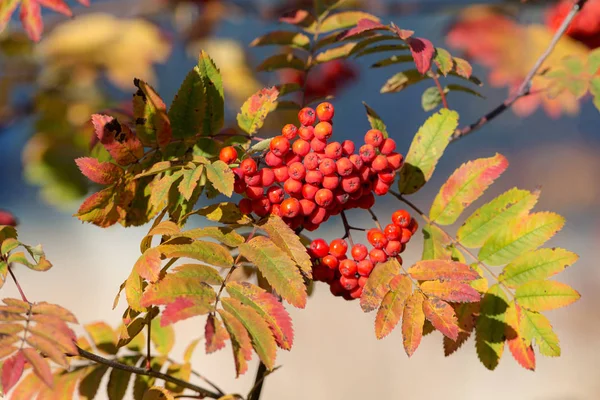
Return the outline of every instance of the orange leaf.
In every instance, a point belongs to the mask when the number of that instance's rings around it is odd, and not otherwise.
[[[475,280],[480,278],[479,273],[469,266],[460,262],[440,260],[424,260],[418,262],[409,268],[407,272],[408,272],[414,280],[444,280],[467,281]]]
[[[134,266],[134,268],[139,275],[143,278],[151,282],[156,282],[159,278],[162,263],[161,256],[161,252],[156,248],[150,248],[143,253],[138,259]]]
[[[458,305],[455,309],[457,316],[459,328],[458,340],[454,341],[445,336],[443,339],[444,353],[446,357],[457,351],[470,337],[475,326],[476,320],[476,315],[479,311],[480,303],[467,303]]]
[[[4,360],[2,368],[2,374],[1,378],[3,391],[7,392],[18,382],[22,375],[24,367],[25,362],[25,358],[22,349],[12,356],[5,360]]]
[[[119,165],[128,165],[137,161],[144,155],[143,145],[128,126],[120,123],[114,118],[106,115],[94,114],[92,117],[92,122],[94,126],[96,136]]]
[[[218,311],[222,318],[231,339],[237,377],[246,372],[248,368],[247,361],[251,360],[252,356],[252,345],[248,333],[240,321],[234,316],[228,312],[220,308]]]
[[[527,342],[525,338],[521,336],[521,308],[514,301],[510,303],[509,307],[506,311],[505,316],[506,332],[507,344],[510,351],[514,358],[522,367],[534,371],[536,364],[535,355],[532,344]]]
[[[437,298],[432,297],[425,299],[423,306],[423,310],[427,319],[429,320],[436,329],[446,336],[455,341],[457,340],[459,328],[457,324],[457,319],[453,308],[447,303]]]
[[[20,19],[22,23],[24,28],[28,35],[33,41],[37,42],[41,39],[41,35],[43,30],[43,22],[41,16],[41,8],[39,3],[35,0],[22,0],[20,8]]]
[[[71,11],[67,4],[62,0],[37,0],[37,2],[41,5],[54,11],[70,17],[72,16],[72,12]]]
[[[409,357],[412,356],[420,344],[423,333],[423,328],[425,321],[425,315],[423,311],[423,307],[424,297],[421,292],[416,291],[407,299],[402,318],[402,324],[403,344],[406,352]]]
[[[105,185],[115,183],[124,171],[115,164],[108,162],[100,162],[96,159],[91,157],[83,157],[75,159],[76,164],[84,175],[93,182]]]
[[[222,323],[211,314],[210,314],[205,325],[206,353],[209,354],[221,349],[225,346],[225,342],[229,337],[228,333]]]
[[[412,283],[410,279],[407,275],[398,275],[389,282],[390,291],[385,295],[376,315],[375,328],[376,338],[381,339],[389,334],[396,326],[400,320],[403,312],[406,299],[412,294]]]
[[[66,322],[74,323],[78,323],[76,317],[68,310],[58,305],[52,304],[45,302],[41,302],[33,304],[32,309],[32,314],[39,314],[51,316],[56,317]]]
[[[377,264],[370,275],[363,289],[360,301],[361,308],[365,312],[373,311],[378,307],[386,294],[389,290],[389,282],[400,272],[400,263],[395,259],[391,259],[386,262]]]
[[[33,368],[34,372],[47,386],[52,387],[53,385],[53,378],[52,373],[50,367],[48,363],[35,349],[31,348],[26,348],[22,350],[24,356]]]
[[[377,21],[367,18],[363,18],[358,21],[355,27],[341,33],[336,39],[339,41],[359,34],[367,31],[379,29],[384,29],[388,30],[389,28]]]
[[[478,291],[473,288],[468,284],[454,281],[439,281],[426,281],[420,284],[421,289],[426,295],[436,297],[442,300],[459,303],[474,302],[478,302],[481,296]]]
[[[44,385],[36,375],[30,372],[24,379],[23,378],[15,388],[12,394],[12,399],[27,400],[31,400],[36,399],[38,393],[43,386]],[[4,390],[6,392],[8,391],[5,387]]]

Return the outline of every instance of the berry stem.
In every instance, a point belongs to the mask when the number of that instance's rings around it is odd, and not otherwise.
[[[440,94],[442,102],[444,108],[448,109],[449,107],[444,89],[442,88],[441,84],[437,75],[433,75],[432,78]]]
[[[370,214],[372,218],[375,223],[376,227],[380,230],[382,230],[382,227],[376,215],[372,210],[373,209],[369,208],[368,211]]]
[[[24,301],[31,305],[31,304],[25,295],[13,271],[12,270],[10,263],[8,266],[8,270],[18,290],[23,301]]]
[[[349,225],[346,215],[344,210],[340,214],[342,219],[345,231],[345,236],[341,239],[345,239],[347,238],[352,248],[354,246],[354,242],[351,235],[350,231],[354,228]]]

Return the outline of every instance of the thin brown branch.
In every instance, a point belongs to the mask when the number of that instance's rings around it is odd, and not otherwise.
[[[211,386],[222,396],[226,395],[225,394],[225,392],[218,386],[210,380],[195,370],[191,369],[190,371],[192,375],[193,375],[202,380],[206,383]],[[170,358],[166,359],[171,363],[176,364],[178,363],[174,360]]]
[[[152,358],[151,351],[151,329],[152,317],[151,313],[147,313],[147,345],[146,366],[146,370],[150,371],[152,367],[151,364],[151,356]]]
[[[23,301],[24,301],[31,305],[31,304],[25,295],[16,277],[13,272],[10,263],[8,266],[8,270],[18,290]]]
[[[439,79],[437,75],[433,75],[432,78],[441,97],[442,103],[444,108],[448,109],[449,107],[447,100],[446,94],[440,83]]]
[[[370,214],[372,218],[375,223],[376,227],[380,230],[382,230],[382,227],[379,221],[377,216],[376,215],[372,210],[373,209],[368,209],[368,211]]]
[[[364,231],[365,231],[365,229],[352,226],[349,223],[346,216],[345,211],[342,211],[340,215],[341,215],[342,220],[345,232],[344,237],[343,235],[342,239],[348,239],[351,247],[355,246],[354,245],[354,242],[351,235],[351,230]]]
[[[531,89],[532,81],[544,63],[553,51],[557,44],[568,28],[572,21],[585,5],[588,0],[578,0],[573,6],[571,10],[565,17],[559,28],[555,33],[547,48],[539,57],[517,90],[502,103],[481,117],[475,122],[469,125],[455,131],[450,140],[451,143],[477,130],[510,108],[515,102],[521,98],[531,94]]]
[[[250,391],[247,396],[247,400],[259,400],[261,395],[264,380],[268,373],[267,369],[264,363],[260,362],[255,378],[254,385]]]

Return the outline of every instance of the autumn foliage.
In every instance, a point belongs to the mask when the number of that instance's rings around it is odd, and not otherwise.
[[[506,350],[523,369],[535,370],[537,356],[557,357],[561,352],[559,340],[544,312],[572,304],[581,297],[575,289],[553,278],[578,260],[577,254],[560,247],[542,247],[566,225],[563,217],[553,212],[534,209],[542,193],[513,187],[493,198],[486,192],[509,167],[509,159],[495,152],[474,160],[463,157],[426,207],[415,204],[412,196],[429,183],[446,148],[464,134],[459,114],[447,104],[456,94],[481,97],[477,90],[480,85],[467,58],[489,67],[491,84],[518,88],[539,55],[516,45],[524,40],[546,44],[573,5],[564,1],[549,11],[547,26],[524,26],[485,7],[458,17],[448,36],[449,45],[464,54],[460,57],[409,30],[385,23],[372,14],[317,1],[315,11],[297,10],[280,17],[278,28],[252,41],[251,46],[276,46],[277,50],[258,65],[258,71],[277,71],[278,84],[258,90],[243,103],[233,123],[226,116],[226,81],[218,63],[203,49],[173,99],[164,99],[146,80],[135,78],[131,104],[123,112],[94,111],[86,125],[90,150],[72,161],[93,189],[74,214],[78,220],[105,228],[113,225],[149,227],[139,246],[140,254],[114,299],[127,307],[117,328],[100,321],[84,324],[86,335],[78,336],[72,330],[79,320],[63,306],[29,301],[14,277],[23,298],[5,298],[0,306],[0,347],[2,390],[16,399],[94,397],[108,374],[107,394],[111,400],[124,398],[132,372],[134,399],[173,399],[177,394],[226,399],[240,398],[216,388],[205,389],[192,383],[192,356],[197,347],[209,354],[230,347],[237,377],[248,371],[248,362],[257,356],[264,372],[275,370],[278,350],[293,351],[295,335],[288,307],[305,308],[312,288],[326,285],[333,295],[354,302],[356,312],[373,312],[375,338],[382,339],[398,328],[406,355],[413,356],[425,335],[439,331],[446,357],[457,351],[471,338],[483,367],[494,370]],[[518,114],[530,113],[540,104],[552,115],[574,111],[583,97],[593,95],[598,106],[600,53],[585,46],[596,47],[600,2],[591,0],[535,76],[530,89],[514,105]],[[396,127],[388,127],[374,109],[364,103],[369,129],[360,133],[361,142],[353,142],[336,129],[335,96],[358,75],[351,59],[378,57],[371,67],[395,69],[380,89],[382,94],[398,93],[410,85],[428,85],[419,101],[430,115],[416,133],[408,149],[396,148]],[[35,271],[47,271],[52,267],[41,247],[20,242],[13,215],[0,210],[0,287],[18,264]],[[64,1],[9,0],[0,6],[0,23],[6,23],[17,6],[28,35],[37,42],[41,33],[40,5],[70,16],[70,10]],[[173,324],[193,317],[205,336],[187,345],[183,361],[168,356],[175,342]],[[420,261],[406,264],[401,256],[416,235],[424,235]],[[378,219],[378,198],[389,195],[397,204],[389,221]],[[328,220],[338,221],[339,232],[327,242],[319,230]],[[370,226],[354,226],[350,211],[371,216]],[[363,231],[368,240],[361,244],[355,233]],[[487,201],[475,209],[472,204],[483,197]],[[276,125],[276,136],[266,128],[269,123]],[[186,224],[192,220],[202,227],[189,228]]]

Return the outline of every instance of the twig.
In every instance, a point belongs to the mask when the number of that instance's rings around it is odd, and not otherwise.
[[[437,75],[433,75],[432,78],[438,90],[441,97],[442,103],[444,108],[448,109],[449,107],[446,96],[445,92],[440,83],[439,79]]]
[[[191,374],[202,380],[209,385],[213,387],[216,391],[220,393],[221,397],[225,395],[225,393],[221,388],[204,376],[198,372],[192,369]],[[166,359],[171,363],[177,364],[178,363],[174,360],[170,358]]]
[[[154,377],[194,391],[205,397],[216,399],[221,398],[220,394],[201,387],[188,382],[154,370],[148,370],[141,368],[120,363],[116,361],[107,359],[95,354],[82,349],[77,345],[79,356],[103,365],[113,368],[133,373],[137,375]]]
[[[25,295],[16,277],[13,272],[10,263],[8,266],[8,270],[20,294],[23,301],[24,301],[31,305],[31,304]]]
[[[580,12],[588,0],[578,0],[573,6],[571,10],[565,17],[562,23],[554,35],[550,43],[542,55],[538,59],[521,84],[518,89],[501,104],[493,109],[473,123],[461,129],[457,129],[451,137],[450,142],[457,140],[473,132],[489,122],[508,109],[519,99],[530,94],[530,91],[533,79],[543,64],[550,55],[576,15]]]
[[[147,317],[147,345],[146,366],[146,370],[150,371],[152,369],[151,362],[151,328],[152,318],[151,313],[148,313],[146,317]]]
[[[368,211],[370,214],[372,218],[375,223],[377,228],[380,230],[382,230],[382,227],[376,215],[372,210],[373,209],[368,209]]]
[[[247,400],[259,400],[260,398],[264,380],[267,374],[267,369],[264,363],[260,362],[256,375],[254,385],[250,391],[247,396]]]
[[[361,231],[365,231],[365,229],[352,226],[349,223],[346,216],[345,211],[341,211],[341,216],[343,223],[343,225],[345,230],[345,234],[342,239],[348,239],[351,246],[353,248],[354,244],[350,231],[353,230]]]

